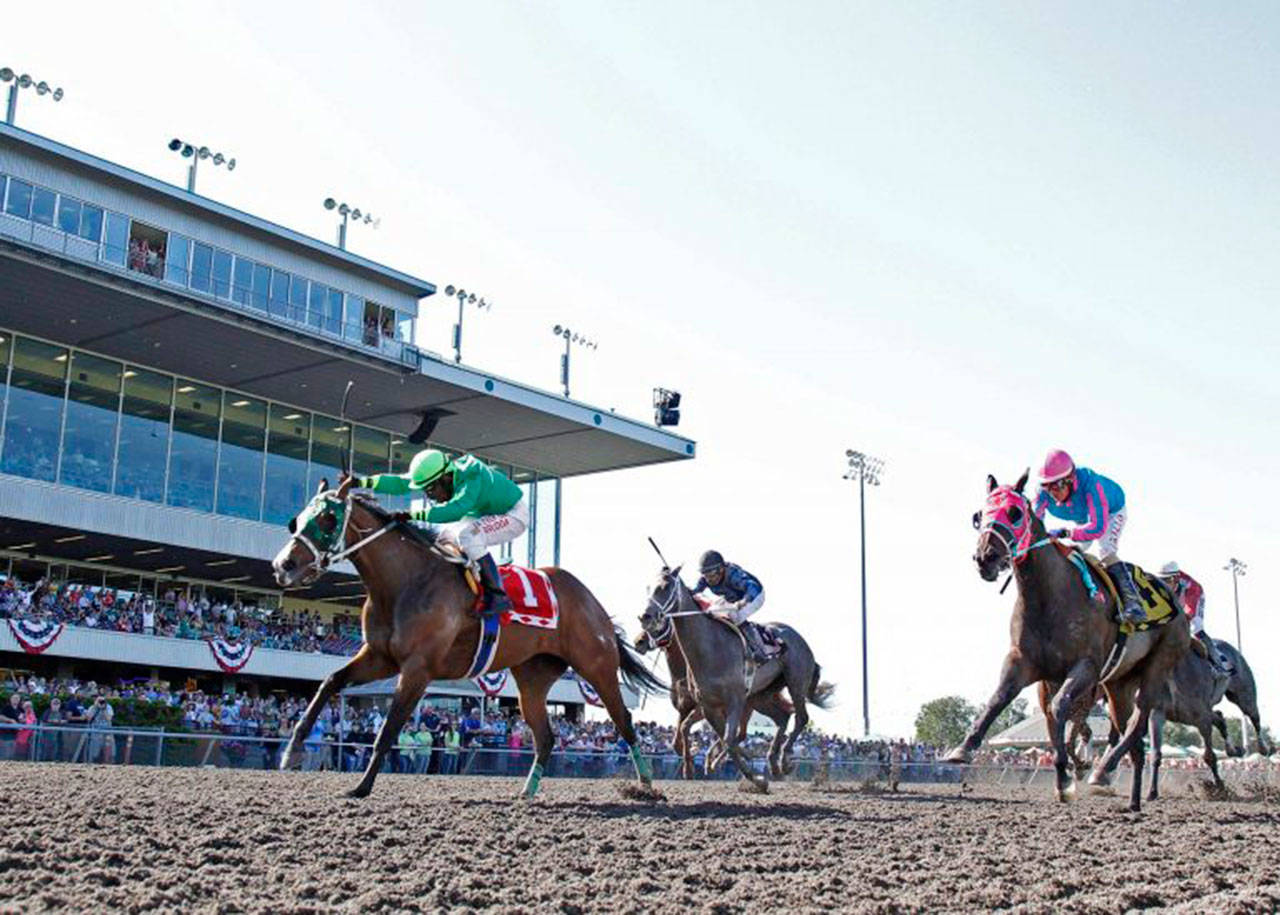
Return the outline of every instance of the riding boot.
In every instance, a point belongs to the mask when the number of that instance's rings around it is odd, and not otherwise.
[[[1202,629],[1196,636],[1196,641],[1204,648],[1205,656],[1213,668],[1215,673],[1225,676],[1230,676],[1231,672],[1223,662],[1223,657],[1218,651],[1213,641]]]
[[[738,625],[746,640],[747,644],[756,663],[765,663],[769,658],[757,627],[746,621]]]
[[[492,555],[486,553],[479,561],[481,583],[484,594],[484,604],[481,611],[482,615],[487,617],[511,611],[513,607],[503,587],[496,563]]]
[[[1120,596],[1120,615],[1126,621],[1132,624],[1137,624],[1146,620],[1146,614],[1138,595],[1136,586],[1128,566],[1120,561],[1116,561],[1105,568],[1115,583]]]

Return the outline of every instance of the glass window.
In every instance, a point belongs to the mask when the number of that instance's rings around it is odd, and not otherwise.
[[[68,353],[66,349],[25,338],[17,338],[14,351],[10,390],[4,434],[3,460],[0,467],[4,472],[40,480],[53,481],[55,477],[64,403],[64,391]]]
[[[289,303],[290,307],[288,315],[290,319],[301,322],[305,319],[307,299],[308,281],[304,278],[295,275],[292,279],[290,290]]]
[[[311,420],[310,415],[279,404],[272,404],[269,413],[266,478],[263,520],[269,523],[282,524],[295,517],[303,508],[308,498],[307,481],[308,450]]]
[[[188,284],[189,275],[188,268],[190,253],[190,240],[184,236],[174,233],[169,233],[167,252],[165,264],[165,280],[184,287]]]
[[[225,391],[222,430],[222,441],[219,457],[217,513],[254,520],[260,517],[267,409],[265,402]]]
[[[291,277],[288,273],[277,270],[272,273],[271,285],[269,295],[270,313],[279,316],[288,315],[288,299]]]
[[[77,351],[71,357],[69,392],[59,475],[61,483],[101,492],[111,491],[122,367],[120,363]]]
[[[200,291],[209,292],[212,288],[212,273],[213,251],[211,246],[195,242],[192,246],[192,255],[190,273],[190,288]]]
[[[228,298],[230,293],[232,270],[232,255],[227,252],[215,249],[213,256],[213,289],[214,295],[220,298]]]
[[[171,376],[131,367],[123,372],[124,390],[115,489],[115,494],[156,502],[163,501],[166,464],[169,441],[173,380]]]
[[[269,267],[255,264],[253,270],[252,296],[250,300],[252,307],[265,311],[267,307],[270,286],[271,272]]]
[[[324,329],[335,335],[341,335],[341,328],[343,309],[343,293],[335,289],[330,289],[324,318]]]
[[[252,280],[255,263],[243,257],[236,257],[234,267],[231,295],[232,300],[243,305],[249,305],[252,289]]]
[[[105,237],[102,254],[102,260],[121,266],[125,265],[128,250],[129,234],[129,219],[121,214],[107,212],[105,222]]]
[[[33,221],[46,225],[52,226],[54,223],[57,195],[54,191],[40,187],[35,187],[33,191],[31,217]]]
[[[33,189],[31,185],[15,178],[9,181],[8,194],[5,205],[5,213],[25,219],[30,218],[32,194]]]
[[[82,214],[82,205],[78,200],[64,196],[60,198],[58,210],[58,227],[64,232],[74,235],[78,235]]]
[[[402,436],[395,435],[391,436],[391,460],[390,473],[406,473],[412,458],[418,449],[401,437]],[[406,496],[381,496],[380,499],[387,508],[393,511],[406,511],[410,509],[411,497]]]
[[[345,303],[344,316],[344,338],[353,341],[360,341],[363,333],[365,302],[361,297],[347,294]]]
[[[103,209],[88,204],[83,204],[79,233],[81,237],[93,242],[97,242],[101,239],[104,216]]]
[[[208,511],[213,511],[216,455],[218,443],[221,397],[220,390],[178,378],[174,401],[173,435],[169,461],[167,504]]]
[[[336,486],[347,457],[350,440],[350,425],[337,419],[317,414],[313,426],[311,449],[311,468],[308,486],[309,491],[315,491],[322,480],[326,481],[330,487]]]
[[[390,434],[381,431],[357,425],[354,429],[353,459],[352,464],[353,472],[359,475],[369,475],[387,472],[389,465],[389,452]]]
[[[307,318],[307,323],[318,328],[323,325],[324,317],[327,306],[329,288],[317,282],[311,282],[308,299]]]
[[[406,313],[397,312],[397,339],[403,342],[412,344],[413,342],[414,317]]]
[[[6,332],[0,332],[0,422],[3,422],[3,406],[6,399],[9,357],[13,344],[13,337]],[[0,175],[0,193],[1,195],[4,176]],[[0,558],[0,571],[3,571],[3,560]],[[0,446],[2,446],[3,437],[0,437]],[[0,200],[4,199],[0,195]]]
[[[556,481],[552,479],[539,479],[536,484],[537,491],[535,497],[536,510],[532,519],[534,538],[532,561],[539,565],[551,565],[557,561],[554,554],[556,513],[555,499]]]

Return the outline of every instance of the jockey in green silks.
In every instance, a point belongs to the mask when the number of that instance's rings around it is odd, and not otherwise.
[[[414,456],[406,474],[382,474],[358,478],[357,485],[386,495],[402,495],[421,490],[433,504],[428,509],[411,512],[412,520],[442,526],[442,534],[457,544],[471,563],[478,565],[484,594],[483,614],[487,616],[509,611],[513,608],[502,586],[496,563],[488,551],[490,547],[514,540],[527,530],[529,523],[528,505],[520,488],[505,475],[472,455],[465,454],[451,461],[438,449],[425,449]]]

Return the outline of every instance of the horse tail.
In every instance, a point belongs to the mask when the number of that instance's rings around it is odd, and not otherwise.
[[[650,671],[643,663],[628,643],[622,630],[615,626],[615,640],[619,656],[619,670],[623,683],[638,693],[662,694],[668,692],[670,687]]]
[[[807,699],[812,703],[820,708],[829,709],[832,703],[835,690],[835,684],[820,680],[821,672],[821,666],[815,662]]]

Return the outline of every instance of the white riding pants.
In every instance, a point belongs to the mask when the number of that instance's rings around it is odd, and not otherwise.
[[[718,597],[707,609],[712,612],[725,613],[736,625],[741,623],[761,608],[765,599],[765,594],[763,590],[752,600],[740,608],[736,608],[734,604]]]
[[[1197,637],[1204,629],[1204,615],[1205,601],[1202,596],[1193,613],[1189,617],[1191,633],[1193,637]]]
[[[1105,530],[1100,538],[1084,542],[1083,547],[1087,551],[1096,547],[1098,557],[1105,568],[1118,560],[1118,542],[1127,519],[1127,509],[1122,509],[1111,515]]]
[[[506,514],[476,517],[439,526],[442,536],[458,544],[470,562],[475,562],[482,558],[491,547],[512,541],[526,532],[529,525],[528,503],[522,498]]]

